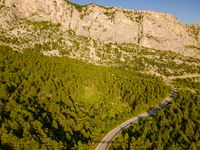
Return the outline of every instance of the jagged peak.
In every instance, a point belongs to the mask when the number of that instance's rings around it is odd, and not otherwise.
[[[24,10],[27,15],[29,13],[33,15],[38,8],[40,12],[44,11],[44,12],[48,9],[46,8],[58,7],[62,7],[64,8],[68,6],[74,7],[77,11],[81,13],[83,9],[88,9],[93,8],[104,9],[104,11],[113,12],[120,11],[128,13],[134,13],[134,12],[147,14],[152,15],[159,15],[164,16],[170,19],[177,19],[176,17],[170,14],[166,13],[162,13],[150,10],[134,10],[122,8],[117,7],[103,6],[92,3],[85,5],[80,5],[72,2],[68,0],[29,0],[19,0],[21,1],[15,0],[0,0],[0,3],[4,4],[9,7],[15,7],[15,9],[19,8],[20,6],[19,12],[22,11],[23,11],[24,14]]]

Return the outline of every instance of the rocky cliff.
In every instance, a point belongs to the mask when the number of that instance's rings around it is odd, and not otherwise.
[[[89,37],[93,39],[103,41],[101,42],[133,43],[138,44],[145,47],[163,50],[168,50],[183,54],[184,55],[200,58],[200,53],[199,49],[200,45],[200,34],[199,30],[198,25],[190,26],[184,24],[179,21],[173,16],[169,14],[165,14],[151,11],[138,11],[122,9],[120,8],[104,7],[93,4],[88,5],[84,6],[77,5],[65,0],[0,0],[0,3],[5,6],[11,11],[14,16],[13,19],[20,18],[27,19],[33,21],[49,21],[56,24],[60,24],[63,32],[69,30],[73,30],[77,35],[81,35]],[[1,18],[1,24],[3,22]],[[4,23],[5,27],[6,25],[5,21]]]

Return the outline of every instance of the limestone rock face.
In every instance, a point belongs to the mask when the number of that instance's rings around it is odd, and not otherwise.
[[[70,30],[74,30],[77,35],[89,36],[89,37],[105,42],[130,43],[134,43],[150,48],[158,49],[163,50],[168,50],[180,53],[189,56],[200,57],[200,52],[198,48],[200,47],[200,34],[199,30],[198,25],[193,26],[189,26],[184,24],[179,21],[173,16],[169,14],[160,13],[151,11],[139,11],[129,10],[118,8],[104,7],[93,4],[82,6],[75,5],[68,1],[64,0],[0,0],[0,4],[2,4],[11,9],[14,14],[20,18],[27,19],[33,21],[50,21],[54,23],[60,23],[63,31]]]

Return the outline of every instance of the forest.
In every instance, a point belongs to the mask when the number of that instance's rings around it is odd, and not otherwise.
[[[173,85],[177,88],[177,97],[164,109],[159,111],[157,115],[149,117],[140,121],[129,128],[125,130],[115,139],[110,148],[112,150],[119,150],[124,149],[128,150],[137,149],[156,149],[163,150],[161,149],[170,150],[196,150],[200,149],[200,86],[199,82],[200,82],[199,78],[188,78],[184,79],[177,79],[173,81]]]
[[[4,46],[0,46],[0,149],[14,149],[18,150],[43,149],[65,149],[69,150],[82,149],[94,149],[103,136],[111,129],[127,119],[152,107],[168,96],[170,89],[160,78],[127,70],[123,68],[100,66],[93,65],[76,59],[72,59],[65,57],[50,57],[42,55],[38,50],[24,50],[23,53],[14,51],[9,47]]]

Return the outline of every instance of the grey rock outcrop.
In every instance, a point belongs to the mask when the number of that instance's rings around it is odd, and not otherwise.
[[[1,0],[0,3],[4,5],[10,9],[14,14],[20,18],[24,18],[33,21],[50,21],[54,23],[60,23],[63,31],[70,30],[74,30],[77,35],[89,36],[91,38],[105,42],[130,43],[135,43],[141,45],[145,47],[163,50],[168,50],[183,54],[183,55],[200,58],[200,50],[198,49],[200,46],[200,35],[199,28],[195,26],[189,26],[184,24],[179,21],[173,16],[169,14],[160,13],[151,11],[139,11],[129,10],[118,8],[104,7],[93,4],[88,5],[84,6],[75,5],[68,1],[64,0]]]

